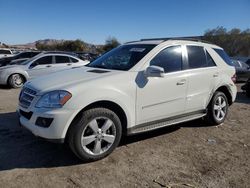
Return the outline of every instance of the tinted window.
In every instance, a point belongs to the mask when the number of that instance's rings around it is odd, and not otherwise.
[[[151,60],[150,65],[158,66],[164,68],[164,71],[167,72],[173,72],[178,71],[182,69],[182,50],[181,46],[172,46],[174,47],[169,47],[165,49],[160,52]]]
[[[56,56],[56,63],[70,63],[70,60],[68,56]]]
[[[216,65],[213,59],[207,51],[206,50],[207,64],[208,67],[216,66]]]
[[[234,65],[232,61],[228,55],[226,54],[224,50],[220,49],[214,49],[217,54],[224,60],[224,62],[231,66],[235,66]]]
[[[33,64],[38,65],[48,64],[52,64],[52,56],[44,56],[46,57],[42,57],[34,62]]]
[[[78,60],[74,58],[70,57],[71,62],[75,63],[79,61]]]
[[[0,54],[10,54],[12,53],[8,50],[0,50]]]
[[[193,69],[191,68],[196,68],[207,67],[207,64],[206,55],[203,47],[197,46],[187,46],[188,57],[189,67],[189,68]]]
[[[123,45],[116,48],[106,53],[105,54],[89,64],[86,66],[93,67],[97,67],[107,69],[124,70],[128,70],[134,66],[136,64],[150,51],[155,47],[155,45],[137,44],[130,44],[126,45]]]

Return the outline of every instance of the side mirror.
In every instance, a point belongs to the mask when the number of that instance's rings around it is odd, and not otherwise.
[[[144,72],[145,77],[164,77],[164,69],[162,67],[156,66],[149,66],[149,68],[148,66]]]

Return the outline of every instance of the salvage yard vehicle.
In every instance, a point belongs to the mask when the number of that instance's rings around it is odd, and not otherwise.
[[[236,71],[236,80],[237,82],[241,81],[245,81],[243,82],[247,81],[247,80],[250,76],[250,66],[247,65],[247,64],[240,60],[232,59],[232,61],[235,67]]]
[[[226,118],[229,106],[235,101],[237,91],[235,84],[235,70],[230,59],[223,49],[215,45],[191,39],[176,39],[146,39],[124,44],[110,51],[84,67],[68,70],[31,80],[25,84],[20,94],[18,109],[20,124],[29,130],[35,135],[55,142],[68,143],[74,154],[84,161],[93,161],[101,159],[110,154],[118,145],[122,136],[140,133],[175,124],[201,118],[205,119],[212,124],[221,124]]]
[[[245,84],[240,88],[244,91],[245,91],[247,96],[250,97],[250,75],[249,78]]]
[[[35,56],[34,57],[16,65],[10,65],[2,67],[0,67],[0,84],[4,85],[8,85],[7,84],[13,88],[18,88],[22,87],[25,82],[30,79],[40,76],[45,75],[56,72],[81,66],[83,66],[89,63],[89,61],[83,61],[75,56],[63,53],[56,52],[52,53],[53,52],[49,52],[45,53],[42,53]]]
[[[8,65],[12,63],[12,64],[16,61],[20,59],[29,58],[31,58],[39,54],[40,53],[42,52],[39,51],[24,51],[26,52],[21,52],[17,54],[10,57],[1,58],[0,61],[0,67],[3,66],[4,66]]]
[[[6,57],[10,57],[14,55],[11,49],[4,48],[0,48],[0,59]]]

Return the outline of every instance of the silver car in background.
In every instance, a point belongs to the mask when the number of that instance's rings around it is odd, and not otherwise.
[[[70,68],[83,66],[89,63],[89,61],[84,61],[70,54],[52,52],[42,53],[17,65],[10,65],[2,67],[0,67],[0,85],[9,85],[13,88],[18,88],[23,86],[24,82],[30,79],[40,76],[52,73],[63,70],[70,69]]]

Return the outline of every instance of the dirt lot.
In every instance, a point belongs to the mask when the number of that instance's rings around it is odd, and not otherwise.
[[[242,92],[239,92],[236,102],[230,109],[229,115],[225,123],[221,125],[208,127],[201,121],[194,121],[176,126],[162,129],[152,132],[137,136],[129,137],[108,157],[100,161],[92,163],[84,164],[75,157],[68,148],[63,145],[52,144],[37,138],[27,131],[19,127],[16,113],[15,112],[19,90],[4,88],[0,88],[0,187],[221,187],[250,187],[250,99],[246,98]]]

